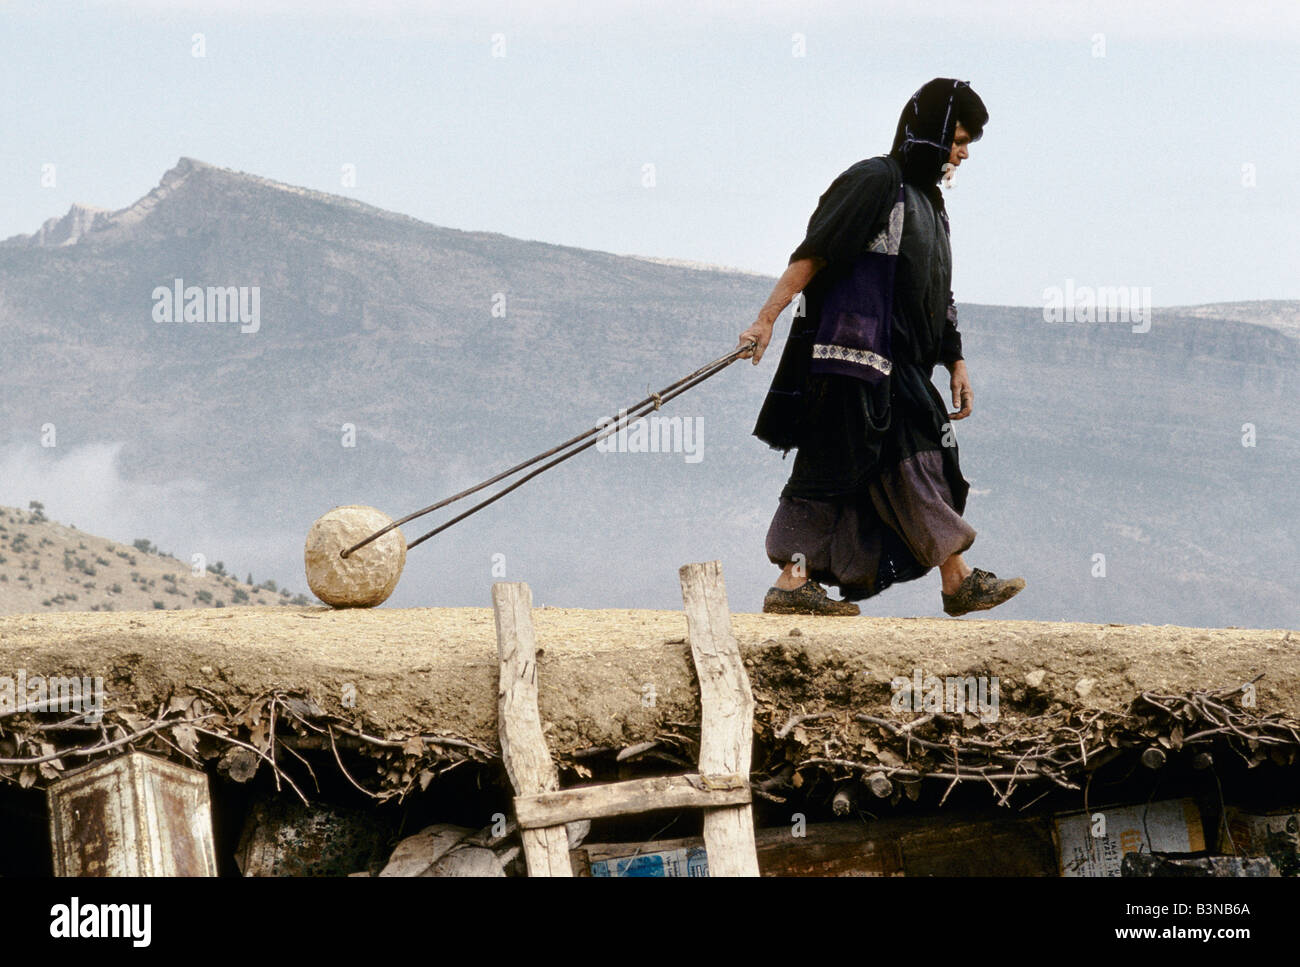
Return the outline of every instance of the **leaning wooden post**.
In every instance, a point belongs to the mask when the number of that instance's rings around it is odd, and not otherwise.
[[[492,590],[500,665],[499,705],[499,733],[503,760],[516,794],[521,797],[559,790],[559,779],[542,731],[537,696],[536,645],[531,617],[532,593],[526,583],[494,583]],[[566,826],[554,826],[520,830],[529,876],[572,876]]]
[[[699,770],[703,777],[733,774],[747,778],[751,774],[753,697],[731,625],[720,561],[682,565],[679,572],[691,649],[701,693],[701,728]],[[749,804],[704,810],[703,829],[710,876],[759,876],[751,808]]]

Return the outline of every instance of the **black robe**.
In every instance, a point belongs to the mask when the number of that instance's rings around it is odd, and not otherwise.
[[[884,156],[860,161],[840,175],[821,198],[804,240],[790,257],[790,261],[819,256],[827,262],[804,290],[804,314],[796,318],[753,433],[776,449],[800,448],[785,495],[817,499],[859,493],[883,470],[922,450],[939,450],[944,456],[944,475],[952,491],[957,512],[963,512],[969,485],[960,472],[957,448],[943,399],[929,378],[936,365],[963,358],[951,292],[951,257],[938,189],[906,185],[904,233],[894,285],[891,333],[893,366],[889,381],[874,388],[849,376],[810,376],[811,345],[819,327],[823,300],[884,223],[903,177],[894,159]]]

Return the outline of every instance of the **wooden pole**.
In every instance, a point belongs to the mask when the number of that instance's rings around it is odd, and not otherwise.
[[[531,591],[525,583],[494,583],[492,593],[500,663],[499,712],[499,731],[503,760],[517,796],[528,796],[559,791],[559,779],[542,730],[538,704],[536,645],[531,617]],[[572,876],[565,825],[520,830],[529,876]]]
[[[741,776],[711,777],[689,774],[677,776],[644,778],[600,785],[579,786],[558,792],[516,797],[514,801],[516,816],[519,826],[526,829],[561,825],[580,820],[635,814],[664,809],[707,808],[751,803],[749,779]]]
[[[1140,757],[1141,763],[1146,767],[1153,770],[1160,769],[1165,765],[1167,757],[1163,749],[1156,746],[1152,746],[1143,751]]]
[[[701,733],[699,767],[700,775],[737,775],[748,777],[751,770],[753,697],[732,629],[720,561],[684,565],[679,571],[691,649],[701,692]],[[752,813],[749,804],[704,810],[703,829],[710,876],[759,876]]]

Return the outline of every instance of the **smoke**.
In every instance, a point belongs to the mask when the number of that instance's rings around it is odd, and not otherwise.
[[[205,484],[188,478],[161,485],[124,479],[118,466],[123,443],[96,443],[73,447],[50,447],[11,444],[0,451],[0,504],[26,509],[30,501],[41,501],[48,519],[75,525],[81,530],[123,541],[162,531],[176,532],[177,517],[183,517],[183,509],[206,491]]]
[[[103,442],[73,447],[46,448],[14,442],[0,449],[0,504],[27,510],[30,501],[42,502],[46,518],[96,536],[127,544],[144,537],[191,567],[198,553],[201,567],[221,560],[237,578],[252,573],[258,582],[270,578],[298,593],[308,591],[302,572],[302,538],[307,526],[290,514],[281,517],[260,513],[236,496],[226,494],[195,478],[183,478],[161,484],[127,479],[121,473],[122,442]]]

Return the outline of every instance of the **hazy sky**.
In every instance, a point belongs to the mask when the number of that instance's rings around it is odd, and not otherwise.
[[[0,2],[0,237],[29,232],[76,201],[116,210],[148,192],[181,155],[353,198],[435,223],[609,251],[699,260],[777,274],[799,240],[819,194],[849,163],[888,150],[899,111],[910,93],[934,75],[970,80],[992,117],[949,195],[958,301],[1039,305],[1049,285],[1150,285],[1155,305],[1300,296],[1297,66],[1300,62],[1300,3],[711,3],[707,2],[470,4],[263,0],[244,2]],[[341,186],[343,165],[355,165],[356,187]],[[55,165],[56,186],[41,187],[43,165]]]

